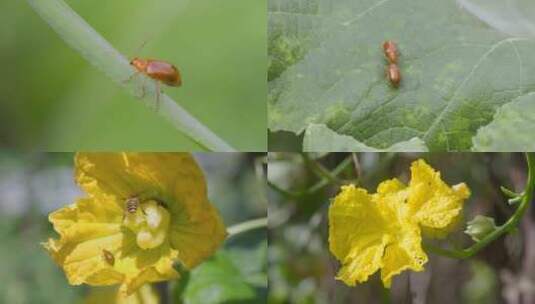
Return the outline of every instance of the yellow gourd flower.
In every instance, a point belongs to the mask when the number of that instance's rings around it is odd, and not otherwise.
[[[119,291],[124,296],[131,295],[143,284],[178,278],[179,274],[173,267],[174,262],[179,262],[186,268],[190,269],[212,255],[226,237],[226,231],[220,215],[208,200],[205,180],[201,170],[191,155],[184,153],[78,153],[75,158],[75,181],[87,193],[87,197],[81,198],[74,203],[50,214],[49,219],[60,236],[60,240],[50,239],[43,245],[55,261],[65,272],[70,284],[77,285],[84,283],[95,286],[121,284]]]
[[[421,271],[428,258],[421,246],[422,230],[428,231],[430,237],[441,237],[450,232],[461,215],[463,202],[470,194],[468,187],[463,183],[450,187],[441,180],[440,173],[435,171],[421,159],[412,163],[411,170],[411,179],[408,187],[396,179],[387,180],[379,184],[376,194],[369,194],[365,189],[357,188],[353,185],[342,186],[342,190],[335,198],[329,209],[329,240],[330,250],[342,265],[336,278],[351,286],[366,281],[370,275],[381,269],[381,278],[385,287],[389,288],[393,276],[405,270]]]
[[[113,304],[160,304],[160,299],[157,293],[153,287],[149,284],[146,284],[141,287],[134,293],[128,297],[124,297],[114,289],[109,289],[107,288],[103,290],[97,289],[92,289],[91,291],[83,301],[82,304],[100,304],[104,303]]]

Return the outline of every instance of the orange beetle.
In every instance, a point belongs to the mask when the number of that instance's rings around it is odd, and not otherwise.
[[[395,65],[398,61],[398,53],[397,46],[393,41],[389,40],[383,43],[383,48],[385,56],[389,62],[390,63]]]
[[[395,88],[399,87],[399,86],[401,79],[401,75],[399,67],[396,64],[392,63],[390,64],[389,64],[386,71],[386,75],[388,79],[389,79],[391,83]]]
[[[151,78],[156,80],[157,108],[159,104],[160,86],[160,82],[161,82],[169,86],[178,87],[182,85],[181,75],[178,69],[174,65],[162,60],[144,59],[135,57],[129,62],[138,72],[146,75]]]

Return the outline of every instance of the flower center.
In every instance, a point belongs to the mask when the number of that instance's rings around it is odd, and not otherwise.
[[[128,204],[125,217],[123,223],[126,227],[136,234],[136,241],[138,246],[143,249],[151,249],[159,246],[164,242],[166,238],[170,220],[170,215],[168,211],[154,200],[148,200],[141,203],[134,202],[126,203]]]

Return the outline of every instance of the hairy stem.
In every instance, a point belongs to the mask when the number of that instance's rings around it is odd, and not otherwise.
[[[229,237],[232,237],[238,234],[252,230],[264,227],[267,227],[268,223],[268,219],[269,218],[265,217],[264,218],[260,218],[251,220],[237,224],[234,225],[227,228],[227,231],[229,235]]]
[[[136,72],[127,59],[88,24],[62,0],[27,0],[31,7],[38,13],[40,17],[48,23],[68,45],[81,54],[90,63],[102,71],[115,82],[136,98],[141,98],[145,104],[171,123],[175,128],[206,149],[214,151],[235,151],[230,145],[220,138],[163,92],[159,97],[159,106],[156,110],[156,102],[157,90],[153,80],[143,75],[131,76]],[[143,95],[140,91],[144,91]]]
[[[533,198],[533,193],[535,189],[535,154],[531,153],[526,153],[526,158],[528,166],[528,177],[524,191],[519,205],[514,213],[507,221],[485,237],[470,247],[462,250],[455,250],[445,249],[428,244],[424,244],[426,249],[436,254],[459,259],[464,259],[472,257],[494,240],[517,227],[521,219]]]

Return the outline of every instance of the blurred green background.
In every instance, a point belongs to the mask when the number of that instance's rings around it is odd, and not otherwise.
[[[62,270],[55,264],[39,243],[51,237],[58,238],[47,218],[49,212],[65,206],[84,194],[73,182],[73,153],[40,153],[23,155],[3,152],[0,156],[0,283],[0,303],[20,304],[33,303],[83,303],[86,295],[104,288],[69,285]],[[184,273],[181,280],[172,281],[166,285],[168,293],[167,303],[189,303],[193,304],[228,303],[264,303],[267,295],[267,240],[266,229],[256,229],[229,238],[215,255],[188,273]],[[220,212],[227,227],[251,219],[267,216],[267,199],[265,194],[264,171],[262,164],[265,154],[239,153],[199,153],[194,155],[204,173],[207,180],[209,198]]]
[[[459,230],[449,235],[442,245],[465,248],[474,243],[463,231],[468,221],[479,215],[493,217],[499,225],[505,222],[516,208],[507,204],[507,197],[499,190],[502,185],[516,191],[523,191],[527,171],[524,156],[520,153],[356,153],[357,167],[352,154],[344,153],[307,154],[311,161],[306,161],[301,153],[269,153],[268,180],[272,185],[268,191],[270,228],[269,233],[269,304],[355,303],[378,304],[386,303],[481,304],[516,303],[533,303],[535,263],[535,209],[533,203],[522,219],[518,229],[494,241],[474,257],[464,260],[457,260],[436,255],[428,252],[429,260],[423,273],[406,271],[394,277],[391,292],[391,301],[387,301],[378,272],[371,276],[367,282],[350,287],[334,278],[341,265],[328,250],[328,210],[331,200],[340,190],[340,184],[354,183],[374,194],[379,183],[395,177],[406,183],[410,176],[410,163],[421,158],[441,173],[442,179],[451,186],[465,181],[472,193],[464,205],[464,219]],[[335,182],[326,181],[326,174],[319,174],[317,168],[322,168],[333,172],[336,167],[340,169]]]
[[[68,4],[117,49],[128,57],[148,57],[166,60],[173,63],[181,70],[184,85],[179,88],[164,87],[164,91],[213,131],[240,151],[265,151],[267,143],[266,120],[266,68],[267,64],[266,45],[266,0],[217,0],[91,1],[67,0]],[[9,0],[0,2],[0,65],[3,71],[0,77],[0,145],[25,149],[53,151],[98,150],[128,149],[133,150],[184,150],[201,149],[140,102],[125,92],[68,46],[59,37],[30,7],[25,1]]]

